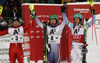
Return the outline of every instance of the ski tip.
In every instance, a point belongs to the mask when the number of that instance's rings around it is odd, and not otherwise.
[[[29,7],[32,12],[34,9],[34,4],[30,4]]]

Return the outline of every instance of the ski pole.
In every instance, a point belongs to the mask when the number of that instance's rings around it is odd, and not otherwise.
[[[90,7],[94,6],[93,1],[94,0],[87,0],[87,2],[92,6]],[[92,21],[92,41],[93,39],[93,19]]]
[[[94,22],[93,11],[92,12],[92,26],[94,23],[94,28],[96,41],[97,45],[98,45],[97,35],[95,26]],[[87,0],[88,2],[91,6],[92,8],[94,5],[93,1],[94,2],[95,1],[91,0],[90,1],[88,0]],[[93,39],[93,25],[92,27],[92,41]]]

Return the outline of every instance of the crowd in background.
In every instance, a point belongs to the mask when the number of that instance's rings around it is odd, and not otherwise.
[[[0,6],[3,6],[3,9],[2,16],[0,16],[0,31],[2,31],[6,29],[7,29],[7,28],[12,26],[12,21],[13,17],[17,16],[20,17],[21,17],[21,4],[24,3],[40,3],[53,4],[62,4],[65,0],[0,0]],[[88,0],[86,0],[67,0],[69,2],[84,2]],[[98,1],[96,2],[100,1],[100,0],[95,0],[93,1]]]
[[[2,4],[4,8],[3,11],[2,16],[5,17],[14,17],[15,15],[19,17],[21,17],[21,4],[24,3],[40,3],[53,4],[60,4],[64,2],[65,0],[2,0],[0,4],[1,6]],[[86,0],[67,0],[69,2],[84,2],[88,0]],[[98,1],[100,0],[96,0],[94,1]]]

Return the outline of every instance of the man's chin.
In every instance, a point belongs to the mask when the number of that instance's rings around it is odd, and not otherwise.
[[[13,27],[19,27],[17,25]]]
[[[78,25],[80,23],[75,23],[75,25]]]
[[[56,24],[51,24],[51,26],[56,26]]]
[[[53,26],[57,26],[55,25],[50,25]]]

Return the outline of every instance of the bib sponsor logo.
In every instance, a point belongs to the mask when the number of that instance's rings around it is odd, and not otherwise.
[[[56,32],[56,29],[52,29],[50,32],[50,35],[55,33],[53,32]]]
[[[73,35],[73,39],[81,39],[81,35]]]
[[[21,31],[18,29],[19,30],[14,30],[13,36],[14,35],[19,34],[17,33]]]

